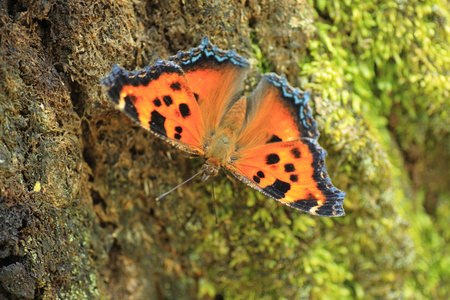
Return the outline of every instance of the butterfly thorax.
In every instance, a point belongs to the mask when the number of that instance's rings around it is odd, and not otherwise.
[[[242,97],[230,108],[222,119],[218,128],[215,132],[211,133],[210,137],[206,139],[205,152],[206,161],[202,167],[204,173],[202,179],[204,181],[217,174],[220,168],[230,162],[230,159],[236,149],[236,144],[238,133],[241,129],[244,123],[246,111],[246,98]]]

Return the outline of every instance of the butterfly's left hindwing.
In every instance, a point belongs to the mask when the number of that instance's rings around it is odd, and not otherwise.
[[[198,155],[203,155],[203,150],[201,134],[203,127],[203,123],[195,97],[190,89],[183,71],[177,64],[158,60],[155,64],[140,71],[128,72],[115,65],[110,75],[102,80],[112,101],[116,104],[117,108],[122,111],[143,127],[173,145],[187,152]]]
[[[287,205],[314,215],[325,216],[341,216],[345,214],[342,206],[345,194],[337,189],[332,185],[324,163],[325,152],[314,139],[303,138],[295,141],[270,143],[248,151],[235,161],[225,166],[229,170],[239,179],[259,191]]]

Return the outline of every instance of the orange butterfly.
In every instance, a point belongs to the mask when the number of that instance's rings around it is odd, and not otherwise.
[[[181,52],[165,61],[158,59],[153,66],[149,66],[139,71],[129,72],[114,65],[109,76],[101,80],[109,96],[118,108],[143,127],[172,145],[191,154],[204,156],[206,160],[202,167],[204,181],[217,174],[221,167],[225,168],[240,180],[258,191],[291,207],[319,216],[344,216],[342,204],[346,194],[332,185],[324,163],[325,152],[316,141],[319,135],[307,103],[309,99],[309,93],[292,88],[284,78],[272,73],[266,74],[248,98],[240,96],[243,90],[243,82],[249,66],[248,62],[233,51],[224,51],[211,44],[205,37],[200,46],[187,52]]]

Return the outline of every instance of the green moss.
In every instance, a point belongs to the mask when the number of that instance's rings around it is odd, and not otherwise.
[[[365,231],[349,246],[355,250],[357,255],[347,267],[354,278],[347,281],[345,285],[353,287],[351,297],[399,295],[410,297],[443,298],[448,292],[449,280],[448,261],[448,219],[449,171],[437,161],[448,161],[450,140],[447,116],[449,109],[450,77],[448,71],[450,57],[448,9],[441,1],[413,1],[404,6],[393,1],[351,2],[318,1],[311,3],[315,6],[319,39],[310,43],[310,62],[304,65],[302,73],[311,82],[307,84],[321,100],[315,102],[319,115],[325,115],[327,120],[321,120],[324,136],[333,135],[334,142],[324,141],[326,148],[348,156],[344,168],[351,184],[346,206],[351,218],[356,218],[356,225]],[[377,246],[376,236],[387,239],[388,243]],[[373,271],[361,278],[362,273],[360,267]],[[424,179],[428,176],[437,179],[437,183]],[[371,286],[377,286],[377,293],[371,292]],[[357,217],[369,213],[372,217]],[[399,261],[392,261],[392,257],[398,257]],[[411,154],[416,156],[411,164]],[[377,254],[376,248],[384,248]],[[429,163],[425,169],[423,163]],[[380,264],[373,263],[381,259]]]

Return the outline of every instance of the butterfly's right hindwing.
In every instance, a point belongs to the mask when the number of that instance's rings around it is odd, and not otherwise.
[[[235,161],[225,166],[229,170],[240,180],[264,194],[292,207],[315,215],[331,217],[344,215],[343,205],[344,193],[333,186],[327,173],[324,162],[325,152],[314,139],[303,138],[298,140],[286,142],[269,143],[258,148],[248,151]]]

